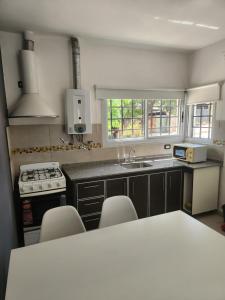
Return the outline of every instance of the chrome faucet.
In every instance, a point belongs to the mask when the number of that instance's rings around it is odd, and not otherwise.
[[[134,148],[132,146],[129,150],[128,155],[128,161],[131,162],[135,161],[135,156],[136,158],[135,153],[136,153]]]

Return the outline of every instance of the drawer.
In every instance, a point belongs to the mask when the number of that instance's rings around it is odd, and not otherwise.
[[[87,198],[104,195],[104,181],[95,181],[93,182],[83,183],[79,183],[77,184],[78,198],[79,199]]]
[[[100,216],[102,215],[98,214],[95,214],[97,215],[86,216],[82,218],[84,225],[86,229],[86,230],[90,230],[97,229],[99,225],[100,220]]]
[[[104,201],[104,197],[100,197],[102,198],[97,198],[85,200],[78,200],[78,211],[80,215],[83,215],[96,213],[101,212],[103,203]]]

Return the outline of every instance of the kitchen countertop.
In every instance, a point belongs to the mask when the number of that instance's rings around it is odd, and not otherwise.
[[[221,162],[209,160],[205,162],[192,164],[187,163],[179,161],[170,157],[154,159],[151,157],[145,158],[142,160],[148,162],[153,165],[152,166],[141,168],[136,168],[128,169],[122,166],[116,161],[103,161],[82,163],[66,164],[62,166],[63,170],[69,178],[72,181],[76,180],[80,180],[96,178],[101,177],[121,175],[128,175],[132,173],[141,173],[151,171],[156,171],[164,169],[182,168],[184,167],[192,169],[196,169],[209,167],[216,166],[221,166]]]

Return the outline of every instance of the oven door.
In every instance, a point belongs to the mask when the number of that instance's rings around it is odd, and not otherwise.
[[[173,156],[178,159],[180,159],[186,161],[187,159],[187,148],[182,146],[176,146],[176,144],[173,148]]]
[[[34,196],[25,198],[21,198],[22,204],[22,212],[23,226],[24,228],[40,226],[42,221],[43,216],[46,211],[52,208],[64,205],[66,205],[66,198],[65,194],[61,194],[55,193],[57,194],[51,194],[39,196]]]
[[[57,193],[55,194],[51,194],[40,196],[34,196],[25,198],[21,198],[22,203],[22,215],[23,237],[23,245],[30,245],[38,243],[40,238],[40,229],[42,221],[43,216],[47,210],[56,207],[66,205],[66,195],[63,193]]]

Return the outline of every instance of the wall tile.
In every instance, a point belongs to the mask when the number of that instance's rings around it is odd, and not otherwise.
[[[22,148],[26,147],[45,146],[49,146],[50,144],[50,137],[49,126],[47,125],[21,125],[19,126],[10,126],[10,136],[11,144],[12,148]]]
[[[65,142],[69,142],[71,141],[70,138],[71,138],[70,135],[66,134],[65,130],[63,125],[49,125],[49,130],[50,136],[49,134],[50,139],[49,141],[50,145],[57,145],[62,144],[62,141],[59,139],[62,138]]]
[[[100,124],[93,124],[92,127],[92,134],[89,134],[85,135],[84,141],[86,142],[91,141],[95,142],[96,143],[102,143],[102,125]]]
[[[79,149],[64,151],[40,152],[18,154],[12,155],[13,169],[18,173],[20,164],[25,164],[50,161],[57,161],[61,164],[70,163],[106,160],[117,159],[123,159],[131,147],[134,147],[136,152],[136,156],[153,155],[167,154],[171,153],[171,150],[164,150],[163,144],[137,144],[139,145],[113,148],[101,148],[90,150],[77,150]],[[10,126],[10,137],[12,148],[21,148],[41,146],[51,146],[58,145],[62,143],[59,138],[63,138],[66,142],[70,142],[70,136],[66,134],[62,125],[34,125],[30,126]],[[102,141],[102,129],[101,124],[93,124],[93,130],[92,134],[85,136],[84,142],[91,140],[96,143]]]
[[[207,147],[207,157],[210,159],[218,160],[223,161],[224,159],[224,149],[225,147],[223,146],[221,146],[211,145]]]
[[[60,138],[63,138],[65,142],[71,142],[72,140],[72,139],[71,135],[68,135],[65,131],[64,125],[49,125],[50,135],[50,144],[53,145],[57,145],[62,143],[62,141],[60,141]],[[102,138],[101,137],[101,124],[93,124],[92,127],[92,134],[88,134],[84,136],[84,142],[92,141],[96,143],[101,143]],[[75,140],[76,142],[76,137]]]
[[[15,170],[15,174],[17,174],[19,173],[19,169],[20,165],[27,164],[37,163],[44,162],[50,162],[51,160],[51,155],[50,151],[49,153],[45,152],[47,153],[38,153],[26,154],[22,154],[14,155],[12,160],[14,169]]]

